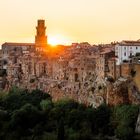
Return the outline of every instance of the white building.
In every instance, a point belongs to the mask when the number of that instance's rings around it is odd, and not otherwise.
[[[124,61],[127,60],[129,61],[131,56],[133,56],[137,53],[140,53],[140,40],[136,41],[123,41],[119,43],[116,44],[115,49],[115,56],[117,57],[117,61],[116,64],[119,65]]]

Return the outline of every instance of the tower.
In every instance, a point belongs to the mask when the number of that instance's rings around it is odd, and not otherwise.
[[[36,30],[35,42],[36,48],[37,50],[41,51],[45,50],[45,49],[47,46],[47,38],[46,33],[45,20],[38,20]]]

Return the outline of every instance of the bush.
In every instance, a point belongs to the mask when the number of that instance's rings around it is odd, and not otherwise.
[[[126,125],[119,125],[116,130],[116,136],[122,140],[131,140],[133,135],[134,135],[134,133],[133,129],[129,127]]]
[[[134,105],[121,105],[123,106],[118,106],[114,108],[114,113],[113,111],[114,117],[113,115],[114,119],[113,120],[115,125],[114,127],[116,136],[121,139],[125,140],[130,139],[132,138],[134,134],[135,126],[137,120],[138,112],[138,106]]]
[[[42,100],[40,103],[40,105],[43,111],[48,111],[52,109],[53,105],[52,101],[47,99],[48,100]]]

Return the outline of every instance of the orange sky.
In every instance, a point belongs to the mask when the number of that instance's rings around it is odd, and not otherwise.
[[[107,43],[113,41],[119,41],[125,39],[131,39],[135,40],[140,39],[140,0],[0,0],[0,44],[4,43],[5,41],[10,42],[34,42],[35,31],[35,27],[37,23],[37,19],[45,19],[47,27],[47,32],[49,39],[56,38],[58,39],[60,43],[66,43],[87,41],[92,44],[97,43]]]

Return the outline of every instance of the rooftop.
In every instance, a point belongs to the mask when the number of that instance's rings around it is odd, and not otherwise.
[[[140,40],[135,41],[131,40],[123,40],[122,42],[118,43],[119,45],[124,46],[140,46]]]
[[[3,46],[34,46],[36,44],[34,43],[21,43],[9,42],[5,42],[5,43],[1,45]]]

